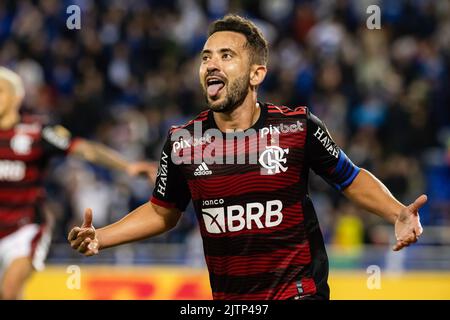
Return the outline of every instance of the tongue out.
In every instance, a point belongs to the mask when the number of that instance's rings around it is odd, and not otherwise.
[[[207,91],[209,96],[211,97],[215,97],[218,93],[224,86],[224,84],[222,83],[216,83],[218,84],[213,84],[208,86]]]

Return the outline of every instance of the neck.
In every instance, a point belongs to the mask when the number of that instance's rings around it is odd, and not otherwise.
[[[228,113],[214,112],[214,119],[219,129],[223,132],[238,131],[242,131],[247,129],[251,127],[255,124],[258,119],[260,115],[260,108],[257,104],[256,92],[248,95],[241,105],[236,108],[232,111]]]
[[[0,129],[5,130],[7,130],[13,128],[19,121],[19,114],[14,112],[15,113],[9,113],[0,117]]]

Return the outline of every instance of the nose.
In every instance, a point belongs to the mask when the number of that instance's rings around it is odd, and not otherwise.
[[[208,60],[207,65],[207,72],[210,73],[214,71],[218,71],[220,70],[218,65],[216,59],[212,58]]]

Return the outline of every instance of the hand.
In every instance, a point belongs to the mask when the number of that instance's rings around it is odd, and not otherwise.
[[[405,247],[409,246],[411,244],[416,242],[422,233],[423,229],[421,225],[418,211],[427,201],[427,195],[421,195],[411,204],[403,209],[400,213],[395,223],[395,234],[397,242],[393,248],[394,251],[398,251]]]
[[[70,232],[68,236],[68,240],[72,248],[78,251],[86,256],[91,256],[99,253],[99,242],[96,233],[95,229],[92,224],[92,211],[89,207],[88,209],[86,209],[83,223],[81,227],[74,227]]]
[[[150,181],[154,184],[156,180],[156,177],[158,168],[158,164],[155,162],[134,162],[136,163],[131,163],[127,168],[127,173],[132,176],[142,175],[142,174],[148,177]]]

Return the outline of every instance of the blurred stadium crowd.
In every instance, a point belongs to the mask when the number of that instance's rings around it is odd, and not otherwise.
[[[260,100],[289,106],[306,105],[325,122],[334,138],[356,164],[366,168],[382,179],[398,199],[406,203],[425,191],[429,196],[430,202],[422,212],[423,225],[450,225],[450,1],[415,0],[392,1],[223,0],[148,0],[106,1],[81,0],[9,1],[0,1],[0,64],[16,70],[25,80],[27,94],[22,114],[65,125],[74,135],[94,139],[110,145],[131,160],[158,159],[169,126],[184,123],[206,107],[198,81],[199,53],[205,40],[208,23],[231,11],[249,17],[261,27],[271,45],[269,74],[260,90]],[[94,209],[94,225],[99,226],[116,220],[149,198],[153,188],[144,181],[105,171],[73,159],[63,162],[56,158],[48,180],[49,203],[59,219],[54,242],[64,242],[67,228],[79,220],[86,206]],[[348,246],[367,243],[386,245],[391,235],[377,228],[381,220],[354,207],[318,178],[311,180],[311,191],[327,242]],[[168,243],[187,243],[197,236],[195,216],[192,211],[186,213],[176,230],[147,242]],[[81,7],[81,30],[68,30],[66,8],[73,3]],[[366,7],[376,3],[381,9],[381,30],[368,30]]]

